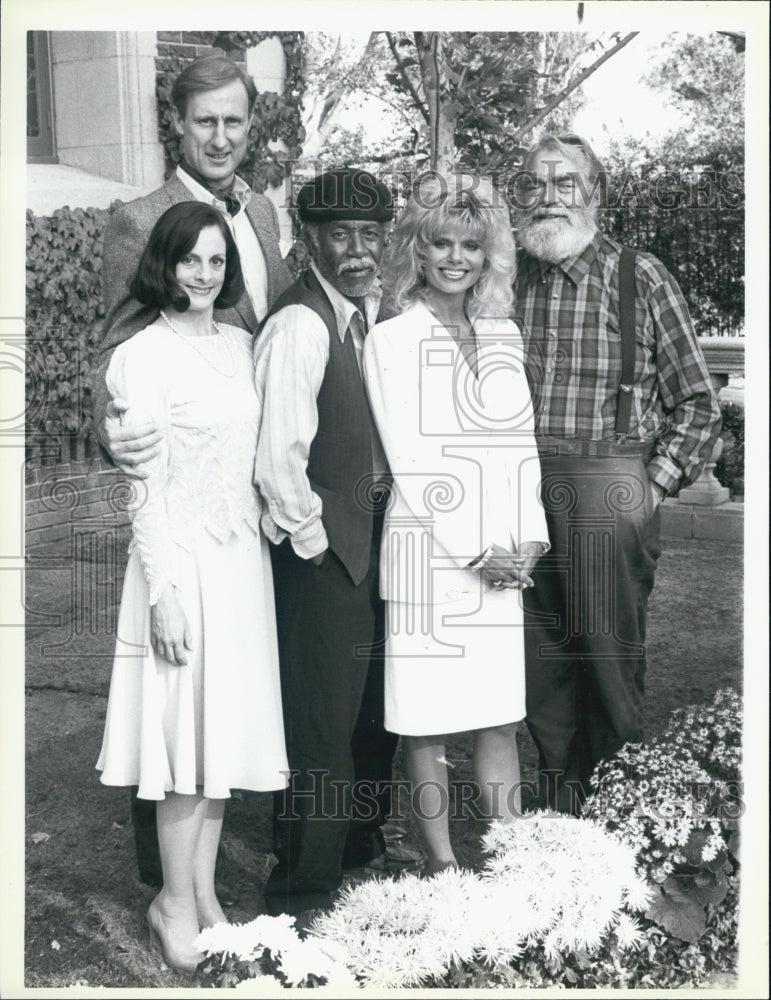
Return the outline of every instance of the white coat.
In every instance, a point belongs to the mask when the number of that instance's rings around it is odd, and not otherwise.
[[[386,518],[381,555],[381,596],[387,600],[415,604],[448,602],[473,593],[480,588],[480,576],[464,568],[494,542],[513,552],[523,541],[548,541],[546,523],[539,497],[540,465],[533,435],[532,405],[524,368],[524,350],[519,330],[511,320],[481,319],[475,323],[477,377],[453,337],[421,302],[401,315],[376,325],[366,338],[363,357],[367,394],[395,483]]]

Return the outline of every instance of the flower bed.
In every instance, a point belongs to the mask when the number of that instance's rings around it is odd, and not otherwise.
[[[593,778],[594,792],[581,819],[546,813],[532,814],[509,826],[493,825],[482,840],[487,859],[481,873],[450,869],[426,881],[412,875],[361,884],[344,892],[333,909],[316,920],[307,939],[299,939],[290,917],[260,917],[245,925],[219,925],[202,932],[197,944],[208,956],[201,969],[207,984],[228,987],[247,981],[252,995],[281,986],[444,987],[542,986],[599,987],[672,987],[703,984],[711,974],[735,970],[738,891],[738,822],[742,809],[739,783],[741,710],[737,693],[721,690],[710,705],[677,711],[663,735],[645,746],[627,745],[613,760],[600,764]]]

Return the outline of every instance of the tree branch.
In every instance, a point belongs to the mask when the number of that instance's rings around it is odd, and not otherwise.
[[[420,98],[416,89],[406,73],[399,65],[401,60],[397,51],[395,41],[391,32],[385,32],[387,40],[395,61],[398,70],[404,84],[408,90],[418,110],[426,123],[430,125],[430,118],[427,110]]]
[[[571,93],[576,89],[606,61],[627,44],[640,32],[630,32],[601,56],[590,66],[585,70],[562,91],[548,102],[544,108],[511,136],[511,141],[516,141],[542,121]]]
[[[437,41],[435,33],[414,32],[414,36],[426,99],[431,135],[432,161],[431,165],[432,169],[437,169],[436,157],[439,141],[439,121],[441,112],[440,101],[440,87],[437,51]]]

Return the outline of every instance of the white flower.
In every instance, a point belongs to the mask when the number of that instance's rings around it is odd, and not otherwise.
[[[614,931],[614,932],[620,948],[625,949],[638,946],[642,939],[642,930],[636,919],[625,913],[620,913]]]
[[[285,975],[289,986],[298,986],[311,974],[320,975],[318,964],[319,956],[317,951],[309,947],[310,941],[300,941],[293,947],[282,951],[280,961],[280,971]]]
[[[701,857],[703,862],[707,863],[715,859],[720,851],[724,846],[723,838],[719,830],[713,832],[702,848]]]
[[[645,880],[636,876],[627,885],[627,893],[625,904],[630,910],[641,911],[647,909],[651,902],[653,897],[653,890]]]
[[[232,924],[221,922],[204,929],[193,942],[194,947],[208,956],[220,953],[224,955],[231,955],[245,961],[253,961],[259,959],[262,955],[264,948],[250,924]]]
[[[553,932],[548,932],[542,941],[545,954],[548,959],[555,959],[559,954],[561,942],[558,935]]]
[[[337,941],[319,937],[315,937],[311,939],[318,948],[332,963],[344,965],[347,957],[347,950]]]
[[[260,914],[246,926],[254,937],[263,947],[269,949],[273,955],[297,946],[300,940],[294,926],[295,917],[285,914],[274,916]]]
[[[594,783],[597,789],[592,817],[576,818],[542,811],[510,824],[493,824],[482,839],[487,861],[479,875],[453,868],[427,881],[410,876],[372,881],[344,890],[334,908],[315,921],[311,937],[299,942],[290,918],[259,917],[248,926],[211,928],[202,938],[208,952],[251,956],[269,948],[289,986],[305,985],[310,976],[326,981],[336,992],[359,984],[376,989],[420,987],[435,977],[443,977],[452,963],[483,962],[493,969],[511,964],[531,948],[542,948],[559,966],[571,951],[594,951],[611,939],[622,949],[634,948],[645,938],[635,914],[647,909],[653,894],[646,878],[664,879],[684,857],[683,850],[693,829],[706,830],[710,835],[702,851],[704,861],[714,858],[723,845],[719,821],[689,810],[691,783],[706,781],[706,773],[687,751],[672,752],[665,744],[645,748],[627,746],[613,763],[600,765]]]
[[[345,967],[340,965],[330,957],[328,943],[309,938],[303,941],[298,941],[291,947],[281,950],[280,971],[285,975],[290,986],[298,986],[311,975],[325,979],[331,984],[348,987],[357,985],[355,979]]]

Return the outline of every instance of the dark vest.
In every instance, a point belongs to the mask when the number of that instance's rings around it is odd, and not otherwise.
[[[370,410],[358,365],[352,336],[348,334],[341,344],[332,305],[312,270],[307,270],[275,302],[263,322],[288,305],[303,305],[314,311],[324,321],[329,337],[329,358],[317,399],[318,429],[310,448],[307,472],[311,488],[322,500],[322,520],[330,547],[342,562],[354,583],[358,585],[364,578],[369,567],[373,528],[373,509],[367,498],[372,476],[372,436],[375,432]]]

